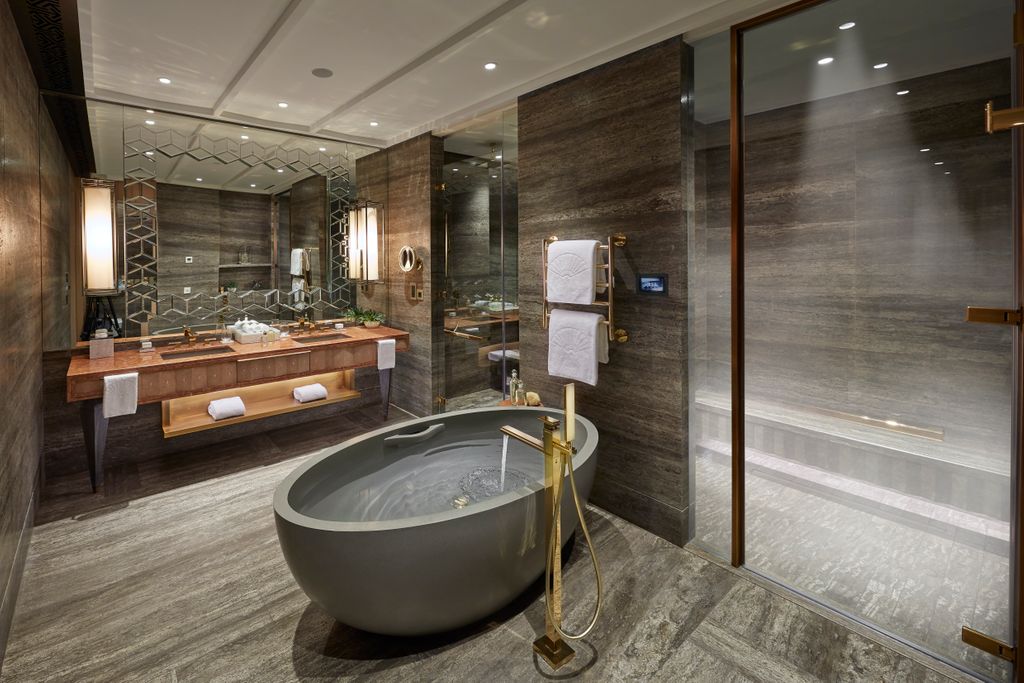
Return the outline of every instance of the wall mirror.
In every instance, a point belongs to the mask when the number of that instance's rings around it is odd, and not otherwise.
[[[399,267],[401,271],[407,273],[422,267],[422,263],[415,253],[413,247],[406,245],[401,248],[399,252]]]
[[[307,315],[317,319],[337,317],[353,302],[348,270],[347,237],[348,208],[356,198],[355,161],[375,148],[92,101],[88,106],[99,176],[115,182],[120,242],[119,293],[114,302],[127,337],[180,331],[185,324],[198,330],[213,329],[244,317],[273,323]]]

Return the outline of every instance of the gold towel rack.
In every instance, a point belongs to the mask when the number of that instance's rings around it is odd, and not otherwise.
[[[615,341],[621,343],[627,342],[629,338],[625,329],[615,327],[614,302],[614,277],[615,249],[626,247],[627,241],[626,236],[620,232],[608,237],[607,244],[600,244],[598,249],[608,255],[605,263],[596,265],[597,271],[604,270],[608,273],[606,285],[607,300],[600,301],[596,300],[589,305],[607,307],[607,318],[601,322],[608,331],[609,341]],[[547,297],[547,287],[548,251],[550,244],[558,240],[557,236],[549,236],[542,241],[542,292],[543,300],[542,323],[543,330],[548,328],[551,311],[551,307]]]

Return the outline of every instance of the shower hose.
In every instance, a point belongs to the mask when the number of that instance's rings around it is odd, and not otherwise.
[[[596,604],[593,615],[587,627],[577,635],[564,632],[553,616],[552,597],[554,574],[553,564],[556,546],[555,534],[558,527],[557,522],[560,518],[562,494],[554,501],[551,534],[548,544],[545,578],[545,599],[548,621],[559,635],[564,639],[577,640],[584,638],[592,631],[598,620],[603,600],[602,580],[596,552],[585,521],[573,474],[572,454],[564,459],[563,469],[567,462],[570,486],[576,510],[582,531],[589,550],[596,579]],[[561,475],[564,482],[564,468]],[[560,492],[564,494],[564,489]]]

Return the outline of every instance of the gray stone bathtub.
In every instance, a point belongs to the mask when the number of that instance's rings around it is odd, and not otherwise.
[[[541,438],[543,414],[565,419],[562,411],[543,408],[495,408],[462,411],[419,419],[371,432],[313,456],[280,483],[273,500],[279,542],[294,578],[312,602],[339,621],[373,633],[409,636],[440,632],[472,623],[504,607],[542,575],[544,567],[543,455],[513,439],[508,440],[506,465],[502,479],[502,426],[508,424]],[[577,486],[584,500],[589,497],[596,465],[597,428],[590,421],[577,415],[574,466]],[[567,539],[578,524],[567,481],[562,510],[563,539]]]

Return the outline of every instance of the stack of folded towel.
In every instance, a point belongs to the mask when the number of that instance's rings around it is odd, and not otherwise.
[[[208,407],[208,412],[212,418],[216,421],[245,415],[245,407],[241,398],[237,396],[227,398],[212,400]]]
[[[549,342],[548,355],[548,374],[596,385],[598,380],[598,363],[608,363],[608,336],[603,327],[604,319],[600,314],[560,309],[551,310],[548,331]],[[558,240],[548,246],[548,267],[546,277],[547,300],[552,303],[578,304],[587,305],[594,303],[596,292],[607,289],[607,279],[602,277],[598,283],[598,253],[599,243],[595,240]]]

